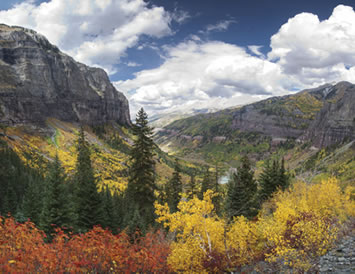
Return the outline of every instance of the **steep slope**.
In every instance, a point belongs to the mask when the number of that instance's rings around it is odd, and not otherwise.
[[[317,117],[303,135],[301,139],[306,141],[309,140],[317,147],[321,147],[343,142],[346,139],[351,141],[355,139],[355,85],[345,82],[341,82],[336,85],[328,89],[324,99],[324,104],[321,110],[317,113]]]
[[[129,108],[128,102],[124,95],[116,90],[110,82],[107,75],[102,69],[92,68],[74,61],[74,59],[63,53],[55,46],[49,43],[47,39],[34,31],[18,27],[11,27],[1,24],[0,29],[0,122],[12,125],[22,123],[44,124],[45,120],[50,117],[56,118],[63,121],[79,122],[94,125],[111,121],[115,121],[122,125],[130,125]]]

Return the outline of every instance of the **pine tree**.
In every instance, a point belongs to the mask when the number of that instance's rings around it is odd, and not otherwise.
[[[71,222],[70,213],[69,202],[67,198],[68,197],[65,186],[65,176],[64,171],[59,160],[58,155],[56,155],[54,161],[49,166],[48,174],[45,181],[45,188],[43,202],[43,206],[40,218],[40,226],[48,235],[54,232],[53,224],[58,227],[68,226]]]
[[[202,200],[203,198],[203,194],[208,190],[213,188],[213,179],[211,177],[210,170],[209,172],[209,167],[206,167],[206,171],[205,171],[203,179],[201,185],[201,189],[199,193],[198,198]]]
[[[43,183],[40,177],[29,177],[29,181],[23,198],[22,209],[22,210],[24,217],[29,219],[33,222],[38,225],[40,221],[41,207],[42,209],[43,201]]]
[[[254,178],[254,173],[251,169],[249,160],[246,156],[241,159],[242,163],[236,174],[234,173],[232,177],[228,183],[228,187],[226,201],[226,211],[229,218],[242,215],[249,218],[256,215],[255,196],[257,191],[257,187],[256,182]]]
[[[180,196],[182,192],[182,183],[180,166],[177,160],[176,159],[173,175],[171,179],[167,184],[166,190],[167,200],[169,207],[171,212],[176,212],[178,208],[177,209],[178,204],[180,201]]]
[[[262,173],[260,174],[259,183],[260,184],[259,199],[260,203],[265,200],[269,198],[275,190],[276,189],[274,183],[276,178],[274,176],[273,169],[271,165],[270,164],[269,160],[267,160],[264,165]]]
[[[194,172],[191,176],[190,174],[190,180],[188,186],[187,184],[187,188],[188,198],[191,199],[198,193],[197,191],[197,187],[195,178],[195,174]]]
[[[148,117],[143,108],[141,108],[137,114],[135,126],[133,124],[133,133],[135,136],[134,143],[131,152],[131,164],[129,174],[130,175],[125,199],[127,203],[131,203],[128,206],[127,216],[125,216],[125,223],[129,222],[130,227],[134,229],[134,227],[144,230],[150,225],[153,225],[155,220],[154,211],[154,202],[156,199],[154,193],[156,189],[155,180],[155,163],[153,158],[154,154],[154,143],[152,138],[153,130],[148,124]],[[133,215],[137,217],[130,219]]]
[[[259,179],[260,186],[259,197],[261,202],[267,199],[279,188],[283,190],[287,188],[289,184],[289,178],[287,174],[286,175],[286,170],[284,164],[284,159],[281,160],[281,165],[278,159],[274,159],[271,166],[269,161],[266,161],[265,165]]]
[[[216,214],[218,214],[218,216],[221,212],[221,200],[222,200],[220,187],[219,180],[219,169],[218,162],[216,162],[215,169],[215,179],[213,189],[212,189],[216,195],[212,198],[212,200]]]
[[[97,191],[96,180],[94,176],[94,173],[91,162],[91,154],[88,142],[86,141],[83,128],[81,126],[77,142],[77,148],[78,152],[76,164],[76,170],[74,182],[75,184],[75,195],[76,225],[77,231],[84,232],[92,228],[94,225],[101,224],[103,215],[102,208],[102,202],[101,197]]]
[[[112,230],[113,230],[115,221],[115,214],[113,197],[107,185],[105,189],[105,190],[101,192],[103,203],[103,222],[102,224],[104,228],[109,228]]]

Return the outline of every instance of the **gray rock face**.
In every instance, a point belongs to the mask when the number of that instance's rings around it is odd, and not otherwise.
[[[314,145],[319,147],[326,146],[344,141],[346,138],[350,141],[355,139],[355,85],[345,82],[341,82],[329,89],[329,93],[325,96],[323,108],[321,109],[316,118],[302,137],[303,140],[311,140]]]
[[[232,128],[244,131],[256,131],[275,138],[288,138],[286,137],[298,138],[303,141],[311,141],[314,146],[321,147],[343,142],[345,140],[355,140],[355,85],[347,82],[341,82],[333,86],[328,84],[315,89],[306,90],[292,96],[276,97],[252,104],[243,107],[234,113],[233,117]],[[312,108],[312,101],[320,107]],[[303,111],[295,107],[298,103]],[[292,102],[299,101],[296,103]]]
[[[116,90],[110,82],[107,75],[102,69],[92,68],[77,62],[69,56],[59,51],[57,47],[49,43],[47,39],[33,31],[19,27],[11,27],[0,24],[0,122],[11,124],[26,123],[43,124],[47,118],[52,117],[65,121],[78,122],[93,125],[114,121],[124,125],[131,125],[128,102],[124,95]]]

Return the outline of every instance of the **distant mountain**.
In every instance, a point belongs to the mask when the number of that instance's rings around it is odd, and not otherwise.
[[[203,161],[212,163],[219,161],[235,167],[241,155],[248,155],[260,167],[265,159],[278,156],[287,158],[289,166],[296,170],[300,174],[311,170],[318,174],[314,168],[318,165],[323,171],[327,170],[325,163],[329,163],[335,169],[331,169],[336,175],[342,165],[348,170],[344,176],[349,177],[354,174],[355,164],[355,144],[355,85],[347,82],[341,82],[334,85],[327,84],[317,88],[305,90],[293,95],[271,98],[244,106],[222,110],[214,113],[200,114],[183,119],[177,120],[166,126],[156,133],[155,140],[163,150],[188,160]],[[327,162],[319,161],[323,156],[328,158]],[[335,151],[340,151],[335,159]],[[319,151],[328,151],[321,155]],[[345,153],[342,157],[338,155]]]
[[[193,109],[182,110],[169,112],[160,113],[152,115],[149,120],[150,120],[151,125],[156,128],[159,129],[177,120],[193,116],[198,114],[202,114],[215,112],[219,109],[210,108],[206,108],[200,109],[193,108]]]
[[[345,82],[341,82],[335,85],[328,84],[314,89],[305,90],[293,95],[289,95],[281,97],[275,97],[233,109],[228,109],[212,113],[196,115],[185,119],[178,120],[164,127],[158,134],[156,139],[161,143],[168,141],[172,137],[176,137],[196,139],[203,137],[207,142],[217,138],[228,140],[232,140],[239,135],[245,133],[253,133],[280,140],[289,138],[298,139],[301,141],[310,141],[316,146],[321,147],[341,142],[346,139],[355,139],[355,85]]]
[[[49,43],[45,37],[31,30],[20,27],[11,27],[0,23],[0,122],[12,125],[22,123],[44,124],[47,118],[55,118],[63,121],[80,122],[86,124],[95,125],[111,121],[115,121],[122,125],[131,125],[128,102],[124,95],[116,90],[110,82],[107,75],[102,69],[92,68],[77,62],[69,56],[63,53],[55,46]]]

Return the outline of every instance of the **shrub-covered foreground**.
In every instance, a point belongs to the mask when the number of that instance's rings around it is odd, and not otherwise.
[[[325,254],[335,241],[339,230],[344,222],[349,218],[355,215],[355,204],[350,195],[354,189],[348,188],[343,194],[335,178],[311,186],[304,183],[297,183],[288,190],[275,194],[273,198],[265,204],[256,221],[250,221],[243,217],[237,217],[230,223],[214,214],[212,200],[213,192],[206,192],[203,201],[195,198],[189,201],[180,201],[178,213],[170,213],[167,205],[156,205],[156,212],[159,217],[157,222],[162,222],[172,232],[176,233],[176,241],[171,244],[171,252],[168,258],[168,264],[173,271],[194,272],[204,272],[231,271],[246,264],[252,264],[263,259],[269,262],[274,262],[279,265],[285,265],[303,271],[311,268],[316,257]]]
[[[206,192],[203,201],[196,198],[178,203],[178,212],[170,213],[168,206],[156,204],[157,221],[163,223],[176,237],[175,241],[169,241],[162,232],[149,233],[144,236],[137,236],[133,242],[123,231],[117,235],[98,227],[84,234],[68,235],[58,228],[51,242],[47,243],[43,232],[39,230],[30,222],[20,224],[15,222],[13,218],[0,218],[0,272],[109,272],[113,273],[152,272],[207,272],[230,271],[246,264],[252,264],[261,260],[283,264],[301,270],[309,270],[315,257],[323,254],[332,246],[343,223],[349,218],[355,216],[355,202],[349,198],[353,190],[349,188],[343,193],[334,178],[320,184],[310,185],[303,183],[297,183],[287,191],[277,193],[272,199],[265,204],[257,219],[252,221],[240,216],[231,222],[219,217],[214,213],[212,199],[214,194],[210,191]]]

